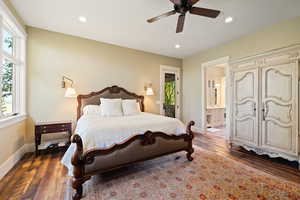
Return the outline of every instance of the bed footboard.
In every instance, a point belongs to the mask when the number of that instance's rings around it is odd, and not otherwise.
[[[161,132],[154,132],[148,131],[142,135],[137,135],[120,144],[118,144],[106,149],[93,149],[83,153],[83,146],[82,141],[79,135],[73,135],[71,139],[72,143],[76,143],[76,150],[72,157],[73,173],[73,181],[72,186],[76,192],[72,200],[78,200],[82,198],[83,190],[82,186],[84,182],[90,179],[92,175],[108,171],[129,165],[134,163],[151,159],[161,156],[181,151],[187,151],[186,157],[190,161],[194,160],[192,156],[194,150],[192,145],[192,141],[194,137],[194,133],[192,132],[191,128],[195,123],[192,121],[188,123],[185,134],[179,135],[171,135]],[[131,156],[138,152],[135,156]]]

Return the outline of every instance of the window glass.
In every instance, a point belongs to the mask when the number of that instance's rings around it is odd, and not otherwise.
[[[13,84],[14,80],[13,75],[14,71],[13,66],[14,64],[6,59],[5,58],[3,62],[2,77],[2,97],[0,102],[1,104],[1,110],[2,114],[7,115],[12,114],[13,112]]]
[[[13,37],[9,32],[4,29],[3,30],[3,34],[2,49],[7,53],[10,55],[13,55]]]
[[[25,69],[26,65],[25,61],[26,49],[26,35],[23,34],[24,30],[19,29],[17,24],[13,24],[15,23],[9,18],[5,18],[10,15],[1,15],[4,13],[0,13],[0,59],[0,121],[0,125],[4,119],[13,116],[21,115],[25,114]]]

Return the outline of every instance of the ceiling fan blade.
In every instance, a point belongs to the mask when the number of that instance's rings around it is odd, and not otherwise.
[[[182,1],[180,0],[170,0],[173,4],[178,5],[182,5]]]
[[[207,17],[214,18],[218,17],[218,15],[219,15],[221,11],[217,10],[208,9],[206,8],[193,7],[190,9],[190,13],[193,14]]]
[[[181,14],[178,18],[177,29],[176,28],[176,33],[179,33],[183,31],[185,19],[185,14]]]
[[[191,6],[192,6],[198,2],[200,1],[198,0],[188,0],[188,4]]]
[[[169,12],[168,12],[153,18],[147,20],[148,23],[152,23],[166,17],[176,14],[176,11],[174,10]]]

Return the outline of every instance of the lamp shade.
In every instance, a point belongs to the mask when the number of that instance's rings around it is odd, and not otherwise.
[[[146,95],[149,96],[153,96],[154,94],[152,87],[148,87],[146,91]]]
[[[66,89],[65,96],[67,98],[75,98],[77,96],[76,91],[74,88],[70,88],[70,87]]]

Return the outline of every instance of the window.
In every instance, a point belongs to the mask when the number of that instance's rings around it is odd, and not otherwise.
[[[12,35],[13,34],[10,34],[7,30],[3,29],[3,35],[2,39],[3,37],[2,44],[3,45],[2,48],[3,50],[10,55],[13,55],[13,43],[14,39]]]
[[[25,116],[25,80],[26,64],[25,66],[26,35],[25,31],[21,27],[13,16],[7,8],[0,1],[0,48],[0,92],[0,127],[3,120],[14,118],[21,116]]]
[[[1,76],[2,74],[2,82],[1,87],[2,85],[1,108],[1,112],[3,116],[12,115],[15,113],[16,113],[16,111],[13,106],[15,104],[14,100],[15,94],[14,86],[15,88],[14,76],[15,72],[13,63],[6,59],[4,59],[3,64],[2,71]]]

